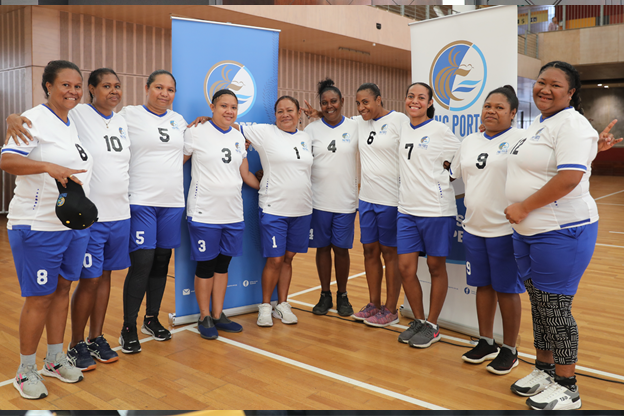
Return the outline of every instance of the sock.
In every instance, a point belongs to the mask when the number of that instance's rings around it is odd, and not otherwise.
[[[487,345],[493,346],[494,344],[494,340],[493,338],[483,337],[485,336],[480,336],[480,339],[484,340],[489,344]]]
[[[435,330],[439,329],[438,328],[438,325],[436,324],[430,323],[432,322],[424,321],[429,325]]]
[[[427,323],[426,322],[426,320],[422,319],[416,319],[419,321],[423,324]]]
[[[503,344],[503,347],[508,349],[512,351],[511,352],[515,355],[517,354],[517,350],[515,346],[514,347],[508,346],[510,345]]]
[[[555,364],[553,363],[547,363],[536,360],[535,365],[536,363],[536,368],[537,368],[546,372],[552,377],[554,377],[555,373]]]
[[[61,352],[63,352],[63,343],[59,343],[61,344],[49,344],[47,345],[47,349],[46,360],[49,362],[54,362],[57,354]]]
[[[36,366],[36,353],[35,353],[28,355],[24,355],[20,354],[20,367],[18,368],[18,372],[22,369],[29,366]]]
[[[576,382],[576,378],[575,376],[569,377],[564,377],[556,375],[555,374],[554,380],[555,378],[555,382],[567,388],[572,391],[576,391],[577,389]]]

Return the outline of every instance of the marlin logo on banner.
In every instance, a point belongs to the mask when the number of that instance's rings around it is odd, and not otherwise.
[[[204,85],[204,90],[207,102],[210,104],[214,93],[222,89],[228,89],[232,91],[237,95],[239,106],[238,113],[238,117],[241,117],[251,109],[255,101],[256,95],[256,86],[254,78],[249,69],[242,64],[232,61],[221,61],[212,66],[206,75]]]
[[[448,44],[441,49],[433,61],[430,72],[430,84],[433,88],[435,100],[443,108],[452,111],[462,111],[471,107],[480,97],[483,92],[487,79],[487,65],[484,55],[477,45],[467,41],[459,40]]]

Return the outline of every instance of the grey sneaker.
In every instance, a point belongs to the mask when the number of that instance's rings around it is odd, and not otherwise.
[[[410,323],[408,329],[401,333],[398,338],[398,341],[404,343],[408,343],[409,341],[421,328],[424,324],[419,320],[417,319],[411,322]]]
[[[46,357],[44,360],[44,366],[42,372],[43,375],[57,378],[66,383],[75,383],[83,380],[83,376],[81,370],[73,366],[67,359],[65,353],[59,352],[56,356],[54,362],[49,362]]]
[[[530,374],[518,380],[510,386],[510,390],[521,396],[532,396],[541,392],[554,382],[553,377],[547,372],[538,368],[534,368]]]
[[[439,327],[435,328],[429,323],[424,323],[420,329],[413,337],[409,339],[408,343],[411,347],[422,348],[427,348],[432,344],[439,341],[441,338]]]
[[[23,398],[30,399],[39,399],[47,397],[48,392],[39,373],[37,371],[36,365],[30,366],[20,366],[13,382],[13,385],[18,391]]]
[[[337,294],[336,303],[337,301],[337,311],[339,315],[345,317],[350,316],[354,314],[353,308],[348,299],[347,292],[341,294]]]
[[[581,408],[581,401],[577,386],[573,385],[568,387],[553,382],[540,393],[527,399],[526,404],[535,410],[571,410]]]

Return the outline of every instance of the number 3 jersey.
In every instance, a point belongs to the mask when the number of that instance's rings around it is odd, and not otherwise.
[[[90,181],[92,175],[93,159],[87,150],[81,144],[75,124],[69,117],[67,123],[60,119],[51,109],[44,105],[40,105],[23,113],[32,123],[32,128],[27,128],[34,139],[28,144],[22,143],[18,146],[12,141],[2,148],[2,154],[16,154],[35,161],[50,162],[65,167],[78,170],[86,169],[85,173],[74,174],[83,184],[85,194],[89,197]],[[17,176],[14,198],[10,201],[7,229],[17,225],[27,225],[36,231],[64,231],[68,230],[55,215],[55,208],[59,195],[56,181],[47,173]]]
[[[124,220],[130,218],[130,212],[128,194],[129,179],[130,145],[127,123],[123,117],[113,112],[111,116],[107,117],[98,112],[91,104],[78,104],[69,114],[71,120],[75,122],[80,136],[80,141],[93,157],[94,162],[93,173],[90,186],[91,192],[89,197],[98,208],[98,222],[104,222]]]
[[[184,207],[183,172],[183,161],[184,133],[187,123],[181,115],[168,109],[162,116],[149,111],[144,105],[139,106],[126,106],[118,113],[126,119],[132,146],[132,154],[130,162],[129,202],[133,205],[160,207]]]
[[[245,149],[245,140],[241,133],[231,127],[224,131],[210,121],[191,128],[187,128],[184,135],[184,155],[191,156],[192,167],[191,182],[189,189],[187,208],[187,216],[195,222],[214,224],[224,224],[237,223],[243,221],[242,178],[240,172],[240,168],[243,161],[247,156]]]
[[[497,237],[512,234],[512,228],[504,213],[505,208],[509,205],[505,192],[507,173],[508,154],[525,132],[514,128],[510,128],[500,133],[490,137],[485,133],[477,132],[466,137],[462,142],[452,162],[451,169],[451,178],[462,178],[465,184],[465,198],[466,214],[462,225],[465,230],[474,235],[487,238]]]

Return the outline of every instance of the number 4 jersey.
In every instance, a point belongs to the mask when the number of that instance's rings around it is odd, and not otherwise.
[[[133,205],[139,205],[157,207],[184,207],[183,172],[183,161],[184,133],[187,123],[181,115],[168,109],[162,116],[149,111],[144,105],[138,106],[126,106],[118,113],[125,118],[129,131],[129,135],[132,145],[132,156],[130,162],[129,202]]]

